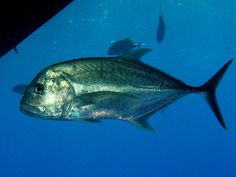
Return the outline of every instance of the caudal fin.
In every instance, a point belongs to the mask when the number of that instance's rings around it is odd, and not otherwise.
[[[231,59],[211,78],[204,84],[202,86],[198,87],[199,93],[205,98],[215,115],[217,119],[223,128],[226,129],[226,126],[221,112],[216,99],[216,95],[215,92],[218,85],[224,74],[228,68],[231,63],[232,63],[233,59]]]

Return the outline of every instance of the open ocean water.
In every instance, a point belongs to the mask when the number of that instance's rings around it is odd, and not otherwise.
[[[101,124],[96,124],[73,121],[54,121],[32,118],[20,112],[19,105],[22,96],[11,91],[16,84],[23,83],[28,84],[37,73],[47,66],[58,62],[75,58],[97,56],[107,56],[107,50],[112,41],[130,36],[134,41],[143,43],[142,47],[152,48],[152,51],[143,57],[143,61],[148,64],[160,69],[190,85],[197,86],[205,82],[225,63],[230,59],[236,57],[236,0],[230,0],[124,0],[78,0],[73,2],[35,32],[18,46],[18,55],[12,51],[0,59],[0,103],[1,107],[0,118],[0,177],[7,177],[236,177],[236,75],[236,61],[233,62],[223,78],[217,90],[217,98],[228,129],[224,130],[220,125],[204,100],[197,94],[188,95],[165,108],[164,113],[160,112],[155,113],[149,120],[152,126],[157,130],[153,133],[133,126],[126,122],[115,120],[106,120]],[[166,34],[161,44],[156,43],[156,32],[158,21],[160,4],[162,4],[162,14],[166,24]]]

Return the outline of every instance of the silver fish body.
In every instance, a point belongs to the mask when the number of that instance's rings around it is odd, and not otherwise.
[[[25,93],[21,101],[21,110],[34,116],[48,119],[59,120],[79,120],[97,122],[101,119],[108,118],[124,120],[128,121],[134,124],[152,131],[152,127],[146,121],[149,116],[153,113],[168,105],[184,95],[195,92],[202,93],[202,95],[208,95],[209,89],[204,85],[200,87],[192,87],[185,84],[181,81],[163,72],[145,64],[139,60],[141,56],[148,52],[150,49],[139,49],[128,54],[117,57],[83,58],[64,62],[50,66],[39,73],[31,83]],[[215,113],[222,126],[225,127],[222,117],[218,108]],[[229,64],[225,68],[221,73],[222,76]],[[212,105],[209,100],[208,103]]]

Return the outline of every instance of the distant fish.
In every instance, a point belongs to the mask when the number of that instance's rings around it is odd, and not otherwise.
[[[110,55],[118,55],[127,54],[129,52],[133,49],[137,47],[140,48],[141,43],[137,43],[131,40],[130,37],[127,37],[127,38],[120,40],[118,40],[112,43],[112,44],[109,48],[107,53]]]
[[[13,92],[19,94],[24,94],[28,86],[29,85],[23,84],[19,84],[15,86],[12,88],[12,90]]]
[[[18,54],[18,50],[17,47],[14,47],[13,49],[16,54]]]
[[[159,21],[157,29],[156,38],[157,42],[160,43],[163,41],[165,35],[166,29],[164,20],[161,14],[161,8],[162,8],[160,4],[160,10]]]

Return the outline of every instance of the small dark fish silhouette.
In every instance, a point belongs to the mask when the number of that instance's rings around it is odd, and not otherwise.
[[[19,94],[24,94],[26,89],[27,89],[28,85],[26,84],[19,84],[15,86],[12,88],[12,90],[13,92]]]
[[[131,37],[127,37],[127,38],[120,40],[118,40],[112,43],[112,44],[109,48],[107,53],[110,55],[120,55],[127,54],[129,52],[133,49],[137,47],[140,48],[141,43],[136,43],[129,38]]]
[[[13,49],[16,54],[18,54],[18,50],[17,47],[14,47]]]
[[[161,14],[161,4],[160,6],[160,10],[159,21],[157,29],[156,38],[157,42],[160,43],[163,41],[165,35],[166,29],[164,20]]]

